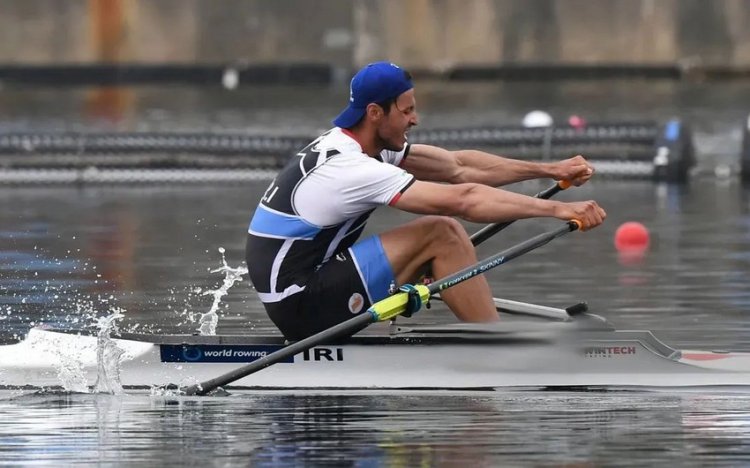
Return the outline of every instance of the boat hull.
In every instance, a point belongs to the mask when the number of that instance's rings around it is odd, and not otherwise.
[[[446,389],[549,388],[633,388],[750,387],[750,353],[728,353],[673,350],[646,331],[578,330],[573,333],[534,329],[472,333],[466,328],[444,327],[437,331],[412,331],[395,335],[375,335],[352,339],[346,342],[317,347],[234,382],[231,388]],[[100,343],[97,337],[35,329],[20,343],[0,347],[0,388],[63,388],[80,391],[94,385],[98,379],[117,379],[123,388],[144,388],[171,385],[185,386],[213,378],[284,346],[278,337],[215,336],[211,337],[126,335],[111,341],[121,353],[115,369],[103,369]]]

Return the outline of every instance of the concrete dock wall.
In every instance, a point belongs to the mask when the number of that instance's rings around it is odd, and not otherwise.
[[[387,58],[410,68],[439,71],[465,65],[484,66],[538,64],[558,65],[589,64],[706,66],[731,70],[750,69],[750,1],[744,0],[220,0],[3,0],[0,9],[0,65],[95,64],[99,63],[142,64],[255,64],[322,63],[349,70],[369,61]]]

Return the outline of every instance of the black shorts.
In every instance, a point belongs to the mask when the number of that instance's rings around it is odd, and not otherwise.
[[[385,255],[379,236],[372,236],[357,243],[350,248],[332,257],[311,276],[293,310],[289,308],[267,308],[271,318],[288,340],[299,340],[324,330],[364,312],[374,303],[388,296],[395,277],[392,268]]]

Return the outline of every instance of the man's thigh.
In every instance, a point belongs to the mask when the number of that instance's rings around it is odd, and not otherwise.
[[[444,231],[444,226],[448,223],[454,223],[450,218],[435,216],[425,216],[385,232],[380,235],[382,246],[395,275],[397,284],[412,283],[419,280],[429,269],[431,260],[443,249],[451,247],[441,244],[441,235]]]

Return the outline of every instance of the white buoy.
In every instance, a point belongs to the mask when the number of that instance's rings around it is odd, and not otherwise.
[[[727,164],[719,164],[715,167],[714,172],[715,176],[720,179],[726,179],[732,176],[732,167]]]
[[[533,110],[525,115],[522,122],[523,126],[528,128],[547,127],[552,126],[553,122],[552,117],[547,112],[540,110]]]
[[[239,82],[239,75],[238,71],[232,68],[228,68],[224,70],[222,78],[222,84],[225,89],[232,90],[236,89]]]

